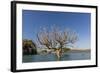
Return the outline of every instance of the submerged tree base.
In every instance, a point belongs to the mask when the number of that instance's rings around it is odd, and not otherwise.
[[[54,53],[52,53],[44,55],[45,54],[39,55],[25,55],[23,56],[23,60],[21,60],[25,63],[34,62],[45,62],[58,61],[66,61],[79,60],[90,60],[91,58],[91,51],[75,51],[74,53],[72,49],[72,51],[70,50],[69,52],[65,52],[61,54],[63,55],[59,58],[56,57],[58,56]]]

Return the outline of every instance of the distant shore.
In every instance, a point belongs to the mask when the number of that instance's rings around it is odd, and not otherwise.
[[[72,49],[67,52],[90,52],[92,50],[90,49]]]
[[[79,52],[91,52],[91,49],[71,49],[67,51],[63,51],[63,53],[77,53],[78,52],[79,53]],[[38,54],[49,54],[47,52],[39,52]],[[52,51],[51,53],[55,53],[55,51]],[[49,52],[50,53],[50,52]]]

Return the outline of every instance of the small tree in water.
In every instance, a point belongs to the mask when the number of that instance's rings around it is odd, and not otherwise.
[[[37,38],[40,44],[45,46],[46,48],[50,50],[55,49],[55,53],[59,61],[60,57],[61,58],[63,51],[63,47],[66,45],[75,43],[77,41],[77,37],[76,33],[72,31],[67,29],[66,31],[65,29],[63,30],[58,29],[58,27],[56,26],[52,28],[50,29],[52,30],[48,30],[45,28],[41,29],[40,32],[37,33]]]

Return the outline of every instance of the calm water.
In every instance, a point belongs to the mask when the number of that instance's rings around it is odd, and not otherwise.
[[[39,62],[52,61],[57,61],[57,58],[55,54],[46,54],[44,55],[29,55],[23,56],[23,62]],[[75,60],[86,60],[91,58],[90,55],[90,51],[86,51],[84,52],[72,52],[64,53],[62,57],[61,56],[61,61]]]

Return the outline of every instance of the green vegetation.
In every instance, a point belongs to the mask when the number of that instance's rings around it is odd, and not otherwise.
[[[35,42],[34,44],[32,40],[23,40],[23,55],[33,55],[37,54],[36,46]]]
[[[63,52],[67,52],[71,50],[70,48],[63,48]]]

